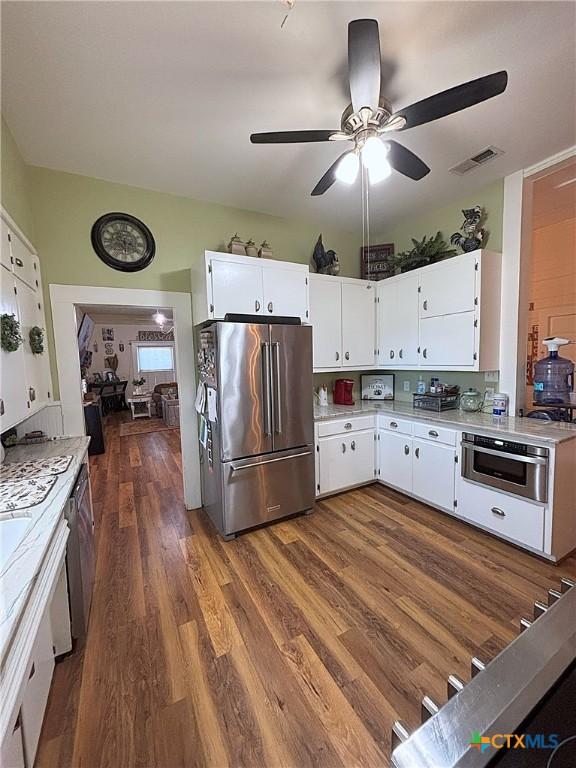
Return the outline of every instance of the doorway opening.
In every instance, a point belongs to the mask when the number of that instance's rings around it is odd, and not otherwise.
[[[100,287],[50,285],[56,355],[64,430],[69,435],[94,431],[93,449],[105,454],[107,431],[114,439],[168,431],[179,437],[184,501],[187,510],[201,506],[198,442],[194,406],[195,378],[192,321],[190,294],[183,293]]]

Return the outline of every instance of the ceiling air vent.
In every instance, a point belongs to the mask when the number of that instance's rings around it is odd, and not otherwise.
[[[503,151],[493,146],[490,146],[468,159],[467,159],[450,169],[449,171],[458,175],[463,175],[484,164],[490,161],[496,157],[503,154]]]

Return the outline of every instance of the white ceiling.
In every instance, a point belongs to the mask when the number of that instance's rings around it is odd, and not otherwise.
[[[576,4],[569,2],[297,2],[283,30],[279,27],[286,8],[277,0],[260,2],[2,2],[2,109],[26,162],[283,216],[296,216],[357,230],[360,223],[360,187],[337,184],[321,198],[309,197],[314,184],[343,149],[337,144],[254,146],[248,140],[253,131],[338,127],[340,115],[349,100],[346,83],[347,22],[363,16],[379,19],[382,54],[389,80],[386,92],[397,108],[459,83],[502,69],[509,70],[508,91],[491,101],[395,137],[423,157],[433,171],[418,183],[397,175],[372,189],[372,227],[380,229],[394,217],[436,206],[562,150],[575,142],[576,65],[575,42]],[[460,179],[446,170],[491,144],[505,151],[503,156]]]

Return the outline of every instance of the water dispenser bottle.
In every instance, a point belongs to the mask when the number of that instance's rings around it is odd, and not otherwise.
[[[538,404],[555,404],[568,403],[573,388],[574,366],[571,360],[563,358],[558,355],[558,348],[563,345],[571,343],[569,340],[555,337],[544,339],[542,343],[548,347],[549,353],[547,357],[536,362],[534,374],[534,402]]]

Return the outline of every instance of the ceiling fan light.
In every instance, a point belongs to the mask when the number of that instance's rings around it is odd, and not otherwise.
[[[336,169],[336,176],[338,180],[351,185],[356,180],[359,168],[359,160],[355,151],[351,151],[342,158]]]
[[[363,165],[368,169],[370,183],[373,184],[378,182],[389,176],[391,172],[391,167],[387,159],[387,156],[389,148],[387,144],[383,143],[378,137],[373,136],[367,139],[362,149],[362,159]]]

